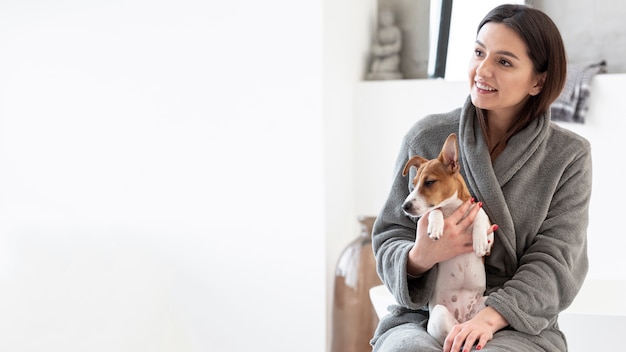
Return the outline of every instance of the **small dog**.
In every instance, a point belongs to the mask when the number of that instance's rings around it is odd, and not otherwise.
[[[484,267],[483,256],[489,255],[493,242],[493,233],[487,234],[491,225],[488,217],[481,207],[472,227],[474,252],[461,255],[439,264],[433,294],[429,301],[430,318],[426,330],[442,344],[453,326],[468,320],[484,307],[485,297],[483,296],[486,286],[486,276]],[[413,156],[406,164],[403,171],[403,176],[407,175],[412,166],[418,169],[413,182],[414,188],[402,205],[404,211],[408,216],[420,217],[429,211],[428,236],[435,241],[443,235],[444,218],[450,215],[460,206],[471,197],[460,171],[460,165],[458,161],[458,150],[456,134],[451,134],[446,140],[437,159],[428,160],[419,156]]]

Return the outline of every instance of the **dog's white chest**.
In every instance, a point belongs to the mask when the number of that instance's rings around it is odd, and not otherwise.
[[[466,321],[473,316],[477,312],[477,308],[482,308],[484,299],[483,298],[485,287],[486,278],[482,259],[473,253],[469,253],[438,264],[438,272],[432,299],[430,303],[433,306],[439,304],[446,306],[455,319],[460,322]]]

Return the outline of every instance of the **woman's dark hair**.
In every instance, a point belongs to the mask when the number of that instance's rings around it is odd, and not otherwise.
[[[516,121],[501,143],[503,148],[509,138],[518,131],[526,126],[538,116],[548,111],[552,103],[557,99],[565,84],[567,71],[567,59],[562,37],[556,25],[546,14],[541,11],[525,5],[513,5],[509,4],[499,6],[490,11],[479,24],[477,32],[488,22],[503,24],[517,33],[527,46],[527,53],[533,63],[534,69],[537,74],[545,73],[545,80],[540,93],[535,96],[531,96],[522,109],[520,116]],[[481,124],[486,122],[483,115],[481,118]],[[479,116],[484,114],[479,112]]]

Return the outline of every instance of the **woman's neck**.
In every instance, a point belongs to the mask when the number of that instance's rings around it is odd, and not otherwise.
[[[507,139],[509,138],[509,133],[513,124],[514,119],[512,115],[504,114],[493,111],[486,111],[485,120],[486,118],[486,131],[485,131],[488,148],[490,152],[491,160],[494,161],[500,154],[506,146]]]
[[[488,129],[489,139],[494,141],[501,140],[510,130],[512,126],[514,121],[514,115],[500,113],[493,111],[487,111],[486,116]]]

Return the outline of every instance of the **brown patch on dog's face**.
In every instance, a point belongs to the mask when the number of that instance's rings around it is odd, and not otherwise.
[[[453,196],[457,189],[454,183],[454,178],[450,177],[451,173],[449,169],[445,168],[440,162],[427,162],[420,167],[417,171],[416,177],[414,178],[413,183],[417,190],[418,197],[422,198],[426,202],[429,207],[435,207],[443,201]]]
[[[445,206],[445,201],[456,197],[462,200],[470,199],[470,195],[468,190],[460,173],[460,165],[458,159],[458,153],[457,138],[454,133],[449,135],[444,144],[439,155],[436,159],[429,160],[419,156],[414,156],[407,161],[401,174],[405,177],[413,166],[417,169],[416,174],[412,181],[413,189],[407,197],[402,205],[402,207],[406,214],[414,216],[420,216],[428,211],[441,205]]]

